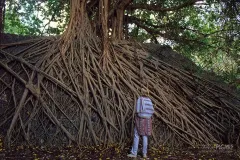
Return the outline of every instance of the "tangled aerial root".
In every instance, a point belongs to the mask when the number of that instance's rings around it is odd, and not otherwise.
[[[177,69],[159,60],[149,57],[147,53],[135,45],[127,41],[109,42],[108,55],[103,55],[101,51],[102,47],[99,38],[87,30],[88,26],[81,24],[84,29],[78,32],[79,28],[70,28],[61,38],[53,37],[42,38],[17,44],[18,51],[13,50],[16,44],[10,45],[0,50],[0,89],[1,101],[5,101],[4,110],[0,116],[0,128],[6,129],[6,141],[9,145],[13,143],[26,142],[30,144],[45,145],[63,145],[74,142],[80,145],[95,144],[123,143],[132,132],[135,101],[140,94],[140,87],[149,87],[150,97],[155,105],[155,109],[153,129],[153,138],[157,144],[165,144],[176,145],[187,144],[192,145],[221,142],[228,137],[230,143],[235,142],[239,134],[235,128],[239,123],[240,117],[239,98],[205,80]],[[226,137],[230,127],[233,131]]]

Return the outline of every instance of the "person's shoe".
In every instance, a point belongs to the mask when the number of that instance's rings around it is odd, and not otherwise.
[[[135,155],[131,153],[131,154],[126,155],[129,157],[136,158],[138,156],[136,155]]]
[[[145,154],[143,154],[143,158],[147,158],[147,155]]]

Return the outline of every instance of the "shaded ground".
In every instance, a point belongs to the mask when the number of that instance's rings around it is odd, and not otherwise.
[[[42,147],[42,148],[27,146],[14,146],[10,149],[5,149],[3,146],[3,142],[1,137],[0,142],[0,159],[16,159],[20,160],[33,159],[45,160],[60,159],[82,160],[87,159],[102,160],[113,159],[117,160],[118,159],[131,159],[126,156],[130,149],[131,143],[127,143],[124,147],[116,145],[112,145],[108,147],[100,146],[93,146],[79,147],[69,146],[62,149],[58,149],[57,147],[49,149]],[[240,159],[240,154],[230,145],[213,145],[213,146],[197,148],[179,148],[172,151],[168,150],[167,148],[161,147],[158,148],[150,147],[148,155],[148,159],[153,160],[161,160],[159,159],[166,160],[236,160]],[[139,157],[134,159],[144,159],[139,156]]]

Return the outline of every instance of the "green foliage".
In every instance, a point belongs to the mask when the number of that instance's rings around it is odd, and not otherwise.
[[[5,22],[5,32],[10,33],[25,35],[29,33],[28,30],[29,29],[26,25],[22,24],[20,20],[18,15],[13,13],[9,13],[8,10],[5,15],[5,16],[7,20]]]
[[[28,35],[56,35],[61,34],[64,30],[67,24],[69,17],[69,6],[67,0],[48,0],[44,1],[36,0],[6,0],[6,4],[5,27],[5,32],[8,33]]]
[[[223,14],[222,10],[224,10],[220,4],[215,4],[213,8],[212,4],[211,7],[208,6],[191,8],[191,15],[187,18],[184,19],[181,23],[181,25],[188,29],[183,30],[180,35],[184,39],[180,42],[175,42],[174,49],[183,54],[189,57],[193,60],[200,66],[206,70],[213,71],[224,78],[226,82],[232,83],[238,79],[239,71],[237,68],[240,66],[239,59],[239,53],[240,49],[238,43],[239,45],[239,31],[240,21],[235,17],[230,18]],[[184,10],[181,11],[184,12]]]

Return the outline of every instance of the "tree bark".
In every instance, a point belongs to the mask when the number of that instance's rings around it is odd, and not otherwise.
[[[112,28],[113,32],[112,30],[112,38],[115,39],[121,39],[125,38],[123,36],[124,31],[123,33],[124,17],[124,12],[126,8],[132,1],[133,0],[124,0],[120,2],[116,7],[117,8],[114,8],[110,11],[109,16],[110,18],[113,14],[114,16],[112,18],[112,24],[113,22]]]
[[[105,69],[107,64],[107,62],[109,58],[109,33],[108,22],[109,4],[109,0],[100,0],[100,5],[99,7],[100,13],[99,13],[101,21],[102,27],[102,37],[103,41],[102,48],[103,55],[102,56],[102,61],[103,69]]]

